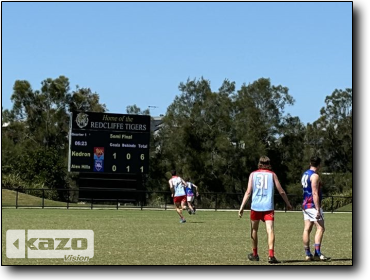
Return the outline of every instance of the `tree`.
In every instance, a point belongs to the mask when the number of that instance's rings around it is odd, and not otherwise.
[[[68,109],[69,112],[79,111],[86,112],[106,112],[107,110],[106,105],[100,103],[100,99],[98,94],[97,93],[93,93],[90,88],[81,88],[78,86],[76,86],[76,90],[66,96],[67,99]]]
[[[227,192],[240,192],[245,189],[249,173],[257,167],[256,162],[262,154],[272,155],[280,163],[277,144],[278,135],[284,131],[280,128],[284,125],[283,113],[285,105],[293,104],[294,100],[288,93],[288,89],[281,86],[271,86],[269,79],[261,79],[248,86],[245,85],[235,94],[235,83],[225,80],[217,92],[211,92],[210,82],[202,78],[198,80],[189,80],[185,83],[180,83],[179,88],[181,93],[169,107],[165,117],[161,136],[163,141],[161,151],[167,162],[167,169],[176,168],[182,175],[191,177],[200,185],[203,190]]]
[[[209,81],[202,78],[199,81],[195,80],[189,80],[185,83],[180,83],[179,90],[183,93],[176,97],[174,101],[169,107],[163,122],[162,145],[164,154],[167,159],[168,165],[168,170],[175,168],[184,176],[194,179],[205,191],[210,185],[214,191],[223,189],[222,184],[223,179],[219,176],[227,171],[227,159],[224,155],[225,150],[229,149],[231,144],[229,139],[230,131],[230,106],[231,102],[228,97],[229,91],[233,91],[235,84],[225,81],[219,93],[215,93],[211,91]],[[220,170],[220,166],[226,167],[221,174]]]
[[[144,115],[150,115],[150,111],[149,108],[144,110],[141,110],[138,106],[134,104],[135,105],[130,105],[126,107],[126,110],[127,114],[131,114]]]
[[[282,160],[280,155],[278,139],[283,136],[286,131],[284,124],[290,117],[285,118],[284,112],[285,106],[294,104],[294,98],[289,95],[287,87],[271,85],[270,79],[261,78],[249,85],[243,84],[241,88],[233,98],[234,107],[234,116],[233,120],[234,130],[234,138],[236,142],[243,143],[245,148],[240,151],[239,158],[244,160],[239,164],[248,173],[257,167],[257,161],[261,155],[266,155],[270,157],[275,172],[282,178],[286,177],[284,168],[281,164]]]
[[[352,127],[352,89],[338,90],[337,88],[331,95],[326,97],[325,101],[326,107],[322,107],[320,111],[321,116],[310,128],[316,136],[313,144],[319,147],[319,151],[325,162],[325,167],[327,172],[352,172],[353,150],[353,141],[352,136],[353,132]]]
[[[53,147],[60,149],[64,149],[67,141],[69,126],[69,112],[78,111],[84,111],[103,112],[107,109],[105,105],[99,103],[99,95],[96,93],[92,93],[90,89],[76,87],[76,90],[71,93],[69,91],[70,87],[68,77],[60,76],[55,79],[48,78],[41,82],[41,89],[33,91],[28,81],[16,81],[13,88],[13,92],[11,99],[13,103],[13,107],[8,116],[11,122],[24,122],[30,137],[40,146]]]
[[[99,103],[99,97],[97,93],[92,93],[90,89],[80,89],[77,87],[76,91],[70,93],[69,80],[62,75],[55,79],[48,78],[41,82],[41,86],[40,90],[33,90],[29,82],[22,80],[15,81],[11,98],[14,107],[10,110],[5,110],[3,115],[2,122],[7,122],[7,126],[5,132],[2,136],[3,145],[1,146],[7,151],[3,154],[2,163],[7,165],[7,172],[15,172],[19,171],[23,179],[30,181],[34,180],[35,176],[37,175],[38,181],[42,181],[52,187],[63,187],[63,182],[67,169],[68,135],[70,118],[68,113],[74,110],[105,111],[105,105]],[[37,162],[40,169],[36,172],[40,174],[38,176],[32,168],[35,165],[33,161]],[[43,157],[47,156],[50,160],[49,162]],[[50,161],[54,162],[49,166]]]
[[[285,169],[286,178],[282,177],[280,180],[288,182],[292,184],[296,184],[300,185],[301,178],[302,172],[307,165],[308,160],[305,159],[304,149],[305,149],[304,141],[306,133],[306,128],[302,122],[300,121],[298,117],[292,117],[288,116],[283,120],[283,124],[281,130],[282,135],[279,141],[278,149],[280,153],[281,157],[281,164]]]

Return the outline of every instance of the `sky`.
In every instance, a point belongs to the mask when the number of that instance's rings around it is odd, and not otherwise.
[[[319,118],[321,108],[325,106],[325,97],[331,95],[334,90],[352,88],[352,2],[346,2],[183,2],[179,3],[153,2],[98,2],[47,2],[2,2],[2,107],[7,110],[12,107],[11,98],[15,80],[28,80],[34,90],[39,90],[43,80],[63,75],[69,78],[71,90],[75,90],[77,86],[90,89],[99,94],[101,103],[105,103],[110,113],[126,113],[126,107],[135,104],[143,110],[149,108],[152,116],[164,114],[177,95],[181,94],[178,87],[181,82],[203,78],[210,81],[212,91],[218,91],[224,80],[235,81],[237,91],[244,84],[252,83],[260,78],[269,78],[272,85],[281,85],[289,88],[289,93],[295,100],[295,105],[286,107],[285,112],[298,117],[305,124],[313,122]]]

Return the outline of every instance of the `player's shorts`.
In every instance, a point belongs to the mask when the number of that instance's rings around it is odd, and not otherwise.
[[[257,211],[251,210],[250,213],[250,219],[254,221],[258,220],[262,220],[260,221],[265,222],[267,220],[275,221],[274,220],[274,210],[264,211]]]
[[[182,195],[184,196],[178,196],[173,198],[174,203],[177,203],[186,202],[186,195]]]
[[[309,209],[303,209],[302,211],[304,216],[304,220],[309,220],[313,222],[317,221],[316,217],[317,211],[315,208],[311,208]],[[320,208],[321,219],[320,217],[318,220],[324,220],[324,216],[322,208]]]
[[[194,200],[194,196],[187,196],[187,201],[189,202],[193,202]]]

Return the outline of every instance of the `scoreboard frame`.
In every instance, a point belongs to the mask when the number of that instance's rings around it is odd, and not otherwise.
[[[151,119],[149,115],[139,115],[89,112],[71,112],[70,117],[69,143],[68,172],[107,174],[149,174],[149,168],[150,128]]]

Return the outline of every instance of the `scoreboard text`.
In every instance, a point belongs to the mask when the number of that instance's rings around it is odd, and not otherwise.
[[[101,113],[84,112],[71,114],[70,135],[69,164],[69,171],[76,172],[85,172],[122,173],[132,173],[130,174],[142,173],[147,174],[149,170],[149,153],[150,131],[150,116],[136,115],[129,115]]]

